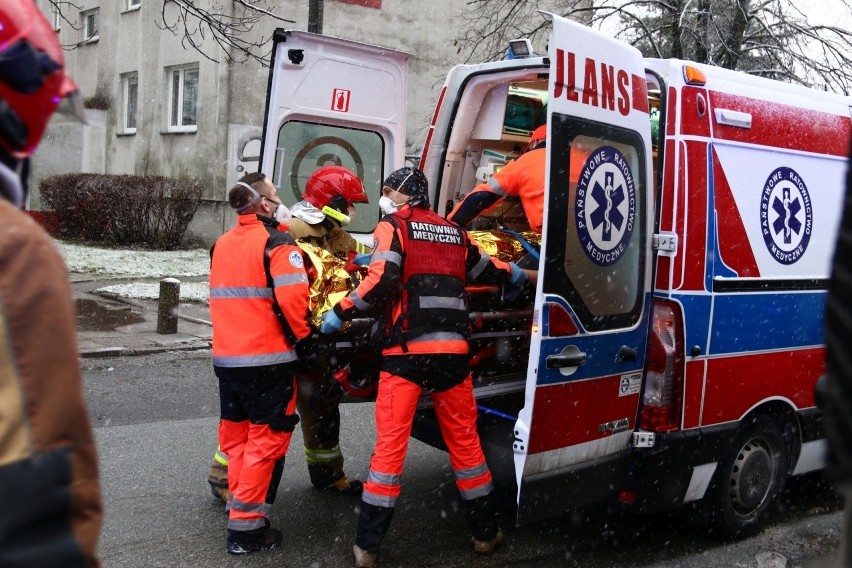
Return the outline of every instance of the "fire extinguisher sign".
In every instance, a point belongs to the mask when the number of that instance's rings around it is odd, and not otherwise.
[[[331,110],[341,112],[348,112],[350,101],[350,90],[335,88],[333,91],[333,96],[331,106]]]

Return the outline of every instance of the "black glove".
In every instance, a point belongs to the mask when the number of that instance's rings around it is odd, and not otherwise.
[[[311,327],[311,332],[303,338],[297,341],[295,348],[300,362],[304,364],[314,364],[321,356],[325,355],[328,350],[328,343],[320,337],[319,331]]]

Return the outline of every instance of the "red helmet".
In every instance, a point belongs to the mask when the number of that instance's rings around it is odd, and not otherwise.
[[[32,154],[42,137],[48,121],[63,97],[77,91],[77,86],[65,75],[63,51],[55,32],[32,0],[3,0],[0,4],[0,148],[15,158],[25,158]]]
[[[361,181],[352,171],[340,166],[326,166],[320,168],[313,173],[307,181],[303,198],[317,208],[322,209],[327,206],[345,214],[350,206],[354,203],[368,203],[368,197]]]

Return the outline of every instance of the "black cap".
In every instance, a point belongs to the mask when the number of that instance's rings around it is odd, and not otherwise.
[[[383,183],[383,187],[388,187],[401,193],[419,199],[428,200],[428,181],[424,173],[419,169],[408,167],[404,167],[393,172],[387,177]]]

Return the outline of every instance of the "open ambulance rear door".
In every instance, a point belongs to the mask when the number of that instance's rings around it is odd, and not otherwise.
[[[524,406],[515,425],[513,446],[518,487],[518,523],[522,523],[553,516],[571,508],[603,500],[617,492],[626,474],[627,460],[640,401],[650,303],[653,205],[652,200],[649,109],[643,62],[637,49],[555,15],[549,48],[548,159],[543,240]]]
[[[392,171],[404,165],[405,149],[405,83],[409,54],[385,48],[304,32],[279,30],[274,33],[260,160],[261,171],[270,176],[279,190],[278,195],[287,206],[301,200],[305,182],[314,171],[323,165],[341,165],[355,172],[363,181],[370,200],[369,205],[360,205],[356,216],[346,230],[355,234],[371,234],[380,217],[378,203],[383,179]]]

